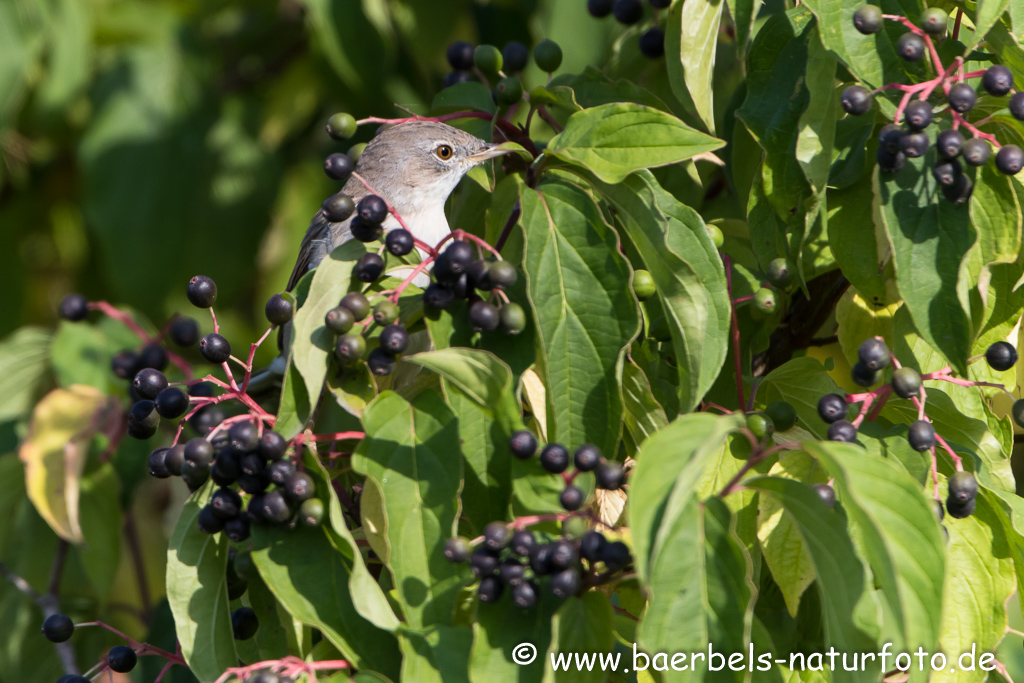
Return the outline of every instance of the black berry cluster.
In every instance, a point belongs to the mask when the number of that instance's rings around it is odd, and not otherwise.
[[[560,443],[549,443],[541,449],[539,460],[542,467],[549,472],[562,475],[565,482],[565,487],[560,495],[560,504],[568,511],[580,510],[586,500],[583,490],[573,484],[575,477],[584,472],[594,472],[598,489],[617,490],[625,485],[625,471],[620,464],[606,460],[597,447],[591,444],[585,444],[579,447],[571,457],[569,451]],[[536,456],[538,446],[536,438],[529,430],[519,430],[510,437],[509,447],[513,456],[523,461]],[[575,467],[572,473],[567,472],[571,463]]]
[[[325,327],[331,332],[338,335],[334,349],[335,356],[341,365],[365,361],[373,374],[380,376],[391,374],[395,369],[398,357],[409,345],[409,334],[398,318],[399,310],[396,304],[384,298],[372,306],[362,292],[350,292],[341,299],[338,306],[329,310],[325,316]],[[372,323],[383,327],[377,339],[378,345],[367,355],[368,344],[366,334],[370,332],[369,317],[372,311]],[[361,331],[354,331],[355,324],[365,322]]]
[[[884,342],[878,337],[864,340],[858,349],[858,360],[851,370],[852,381],[863,387],[870,387],[880,382],[885,369],[891,365],[898,365]],[[828,440],[854,443],[858,435],[857,423],[866,415],[866,407],[855,422],[848,419],[848,399],[840,394],[827,394],[819,399],[817,410],[821,419],[828,424]],[[955,518],[964,518],[973,512],[977,486],[974,475],[960,470],[961,466],[957,460],[958,471],[949,479],[949,495],[945,508]],[[934,379],[945,371],[924,377],[915,369],[904,366],[893,368],[889,384],[866,395],[876,397],[881,393],[890,391],[898,398],[924,401],[923,379]],[[920,418],[909,425],[906,440],[912,449],[921,453],[932,451],[940,441],[933,424],[924,413],[923,402]],[[1017,363],[1017,350],[1007,342],[996,342],[989,347],[984,356],[990,367],[998,371],[1007,371]],[[1024,428],[1024,398],[1014,403],[1011,413],[1015,422]],[[940,522],[944,513],[940,500],[936,502]]]
[[[519,101],[524,93],[520,75],[528,64],[530,53],[525,44],[515,41],[509,42],[501,50],[491,45],[475,45],[464,41],[455,41],[448,46],[446,56],[452,70],[444,77],[443,86],[449,87],[458,83],[474,81],[474,70],[489,80],[498,79],[492,90],[492,97],[497,104],[508,106]],[[552,73],[560,67],[563,57],[561,47],[553,41],[546,39],[535,45],[533,53],[534,61],[541,70]]]
[[[927,130],[936,118],[930,96],[946,99],[936,105],[945,104],[954,125],[938,133],[935,144],[936,158],[932,171],[947,200],[959,204],[968,200],[973,188],[973,182],[960,163],[980,168],[992,157],[992,145],[964,117],[977,103],[979,94],[977,88],[965,81],[980,78],[982,89],[989,95],[1002,98],[1013,91],[1013,75],[1006,67],[998,64],[981,71],[958,75],[939,73],[932,86],[895,86],[906,94],[897,114],[897,124],[901,110],[904,125],[888,124],[881,129],[876,160],[882,172],[896,172],[902,168],[907,158],[924,157],[930,146]],[[897,53],[908,62],[919,62],[928,50],[931,41],[941,39],[945,34],[949,17],[943,9],[931,8],[923,13],[918,23],[920,27],[902,35],[896,44]],[[841,96],[842,108],[850,115],[862,115],[871,110],[874,92],[859,85],[846,87]],[[1024,152],[1016,145],[998,146],[994,164],[999,172],[1013,176],[1024,168]],[[854,13],[853,24],[860,33],[869,34],[879,31],[883,23],[883,12],[875,5],[864,5]],[[1024,93],[1015,93],[1008,100],[1009,111],[1016,119],[1024,121]],[[974,137],[965,139],[960,126],[974,133]],[[907,100],[915,93],[918,99]],[[941,65],[934,65],[941,72]]]
[[[507,589],[515,606],[524,609],[532,608],[538,601],[542,584],[546,582],[548,590],[559,599],[579,595],[583,590],[608,580],[610,576],[631,566],[632,560],[628,547],[620,541],[609,542],[601,532],[591,531],[576,539],[564,536],[550,541],[540,541],[533,531],[523,529],[515,531],[503,522],[493,522],[485,528],[481,543],[474,550],[468,540],[460,537],[447,540],[444,550],[445,555],[451,562],[469,562],[473,574],[479,578],[477,593],[480,602],[496,603]]]
[[[587,8],[589,13],[596,18],[603,18],[611,14],[618,22],[626,26],[635,25],[643,21],[645,13],[642,0],[587,0]],[[642,54],[651,59],[657,59],[664,56],[665,31],[655,23],[639,36],[639,46]],[[657,22],[657,10],[668,8],[673,0],[647,0],[655,10],[654,22]]]

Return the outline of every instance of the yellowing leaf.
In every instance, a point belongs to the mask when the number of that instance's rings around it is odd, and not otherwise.
[[[27,437],[20,448],[19,457],[25,464],[26,488],[29,498],[41,516],[60,537],[73,543],[81,543],[83,539],[78,510],[81,474],[91,440],[115,415],[118,408],[118,400],[106,396],[94,388],[82,385],[73,385],[67,389],[54,389],[35,406]]]

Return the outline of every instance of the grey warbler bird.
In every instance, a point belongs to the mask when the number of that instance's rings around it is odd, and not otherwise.
[[[444,209],[445,202],[463,176],[473,167],[487,160],[505,154],[506,150],[446,124],[432,121],[414,121],[395,125],[382,131],[370,141],[360,156],[355,171],[380,196],[399,213],[414,236],[433,246],[450,232]],[[297,261],[286,289],[291,290],[302,276],[317,264],[334,249],[352,238],[350,230],[351,219],[336,223],[329,222],[321,209],[313,218],[303,240]],[[355,176],[346,182],[342,191],[356,202],[371,193]],[[387,230],[401,227],[390,213],[382,226]]]

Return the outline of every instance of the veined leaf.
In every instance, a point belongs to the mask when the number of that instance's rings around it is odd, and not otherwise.
[[[725,0],[697,0],[692,2],[675,3],[672,7],[667,25],[666,46],[679,46],[678,54],[666,53],[666,60],[670,78],[670,84],[681,100],[685,101],[687,94],[692,100],[700,118],[711,133],[715,132],[712,79],[714,74],[715,57],[718,41],[719,26]]]
[[[645,168],[652,168],[685,161],[700,153],[712,151],[724,146],[724,142],[693,129],[672,115],[660,110],[636,104],[619,102],[598,106],[578,112],[569,117],[565,129],[549,142],[546,153],[589,170],[604,182],[617,183],[633,172]]]

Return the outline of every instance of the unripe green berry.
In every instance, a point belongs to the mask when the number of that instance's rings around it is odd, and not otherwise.
[[[526,326],[526,317],[524,309],[519,304],[513,303],[508,303],[503,306],[499,312],[501,328],[506,334],[515,335],[521,333]]]
[[[796,424],[798,417],[795,408],[788,401],[777,401],[768,405],[765,409],[766,415],[771,418],[777,431],[785,431],[791,428]]]
[[[523,88],[520,79],[515,76],[510,76],[500,80],[495,88],[497,103],[503,105],[511,105],[517,102],[522,98],[523,92]]]
[[[792,279],[792,273],[787,259],[781,257],[771,261],[768,266],[766,273],[768,281],[773,285],[777,287],[784,287],[788,286]]]
[[[641,301],[647,300],[656,294],[656,286],[652,276],[647,270],[636,270],[634,273],[633,284],[633,288],[637,298]]]
[[[920,18],[921,28],[927,33],[934,36],[940,36],[944,34],[948,25],[949,15],[946,11],[938,8],[929,8],[923,12]]]
[[[721,249],[724,244],[724,234],[718,226],[709,223],[706,227],[713,244],[716,249]]]
[[[551,73],[557,70],[561,64],[563,58],[562,51],[559,45],[550,39],[545,39],[536,45],[534,49],[534,59],[538,67],[545,72]]]
[[[475,48],[474,57],[474,66],[487,75],[495,75],[502,70],[503,64],[503,58],[501,52],[497,47],[490,45],[481,45]]]
[[[328,134],[333,138],[337,140],[342,140],[350,138],[356,133],[357,125],[355,118],[351,114],[345,113],[337,113],[329,118],[326,127]]]
[[[399,315],[399,310],[398,306],[389,300],[384,300],[379,302],[374,306],[373,313],[373,320],[379,325],[388,325],[395,321]]]
[[[767,414],[759,413],[753,413],[747,417],[747,427],[754,435],[758,441],[762,441],[775,433],[775,426],[772,420]]]
[[[753,300],[754,309],[764,314],[770,314],[775,312],[777,305],[775,294],[771,289],[762,287],[755,294]]]
[[[1011,412],[1014,422],[1020,427],[1024,428],[1024,399],[1018,399],[1013,403]]]

